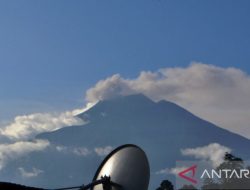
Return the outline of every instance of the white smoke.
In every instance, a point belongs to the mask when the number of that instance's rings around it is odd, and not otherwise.
[[[156,101],[161,100],[166,100],[174,102],[186,108],[195,114],[216,124],[246,137],[250,138],[249,122],[250,114],[250,76],[245,73],[241,70],[234,68],[225,68],[199,63],[192,63],[191,65],[185,68],[178,67],[174,68],[164,68],[154,72],[148,72],[142,71],[138,77],[134,79],[126,79],[117,74],[100,81],[86,92],[86,100],[89,102],[97,102],[100,100],[107,99],[119,95],[127,95],[131,94],[142,93]]]

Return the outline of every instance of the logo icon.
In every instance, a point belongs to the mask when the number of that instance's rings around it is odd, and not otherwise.
[[[197,180],[194,178],[195,176],[196,171],[197,167],[197,165],[194,165],[178,173],[178,176],[194,184],[197,184]],[[190,175],[186,175],[189,174],[190,174],[191,171],[191,178]]]

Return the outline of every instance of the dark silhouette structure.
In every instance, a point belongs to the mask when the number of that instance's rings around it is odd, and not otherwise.
[[[157,190],[174,190],[174,186],[172,184],[169,180],[163,180],[160,185],[161,186],[156,189]]]
[[[183,187],[178,190],[197,190],[197,188],[196,188],[192,185],[184,185]]]
[[[44,190],[44,189],[32,187],[29,187],[17,184],[4,182],[0,182],[0,190]]]

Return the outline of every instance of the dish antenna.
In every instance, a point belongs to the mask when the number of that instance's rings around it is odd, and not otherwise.
[[[128,144],[119,147],[112,151],[103,161],[99,167],[93,179],[92,183],[85,186],[71,187],[67,188],[55,189],[58,190],[76,189],[85,190],[89,189],[94,190],[147,190],[148,188],[150,172],[149,165],[145,152],[136,145]]]

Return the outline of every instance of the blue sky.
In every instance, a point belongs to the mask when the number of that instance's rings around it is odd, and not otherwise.
[[[115,0],[107,1],[96,1],[92,0],[78,1],[66,1],[62,0],[50,1],[34,1],[30,0],[20,1],[7,0],[0,3],[0,120],[6,120],[18,114],[52,110],[62,110],[84,105],[84,92],[98,81],[119,72],[124,78],[134,78],[143,70],[149,70],[154,71],[160,68],[182,66],[187,67],[192,60],[223,67],[236,67],[250,74],[250,35],[250,1],[173,1],[153,0],[119,1]]]
[[[74,0],[0,0],[0,137],[1,149],[4,153],[0,161],[0,168],[13,157],[17,159],[22,156],[49,146],[49,142],[37,141],[32,142],[26,141],[33,138],[38,134],[55,130],[66,126],[81,125],[87,121],[81,121],[75,117],[75,109],[82,108],[85,104],[84,97],[87,89],[87,102],[91,103],[117,95],[124,95],[136,93],[142,93],[155,101],[162,99],[176,103],[198,116],[221,127],[250,139],[249,121],[250,115],[250,12],[250,1],[238,1],[224,0],[216,1],[172,0]],[[24,168],[20,172],[29,172],[28,168]],[[39,168],[30,172],[40,172]],[[193,61],[200,62],[191,65]],[[228,69],[234,67],[239,69]]]

